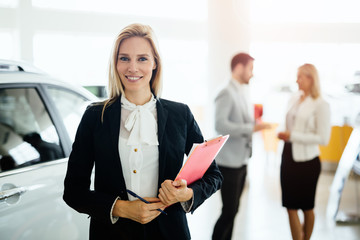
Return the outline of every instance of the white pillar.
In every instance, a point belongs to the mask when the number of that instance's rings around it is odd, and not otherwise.
[[[230,70],[230,62],[232,57],[237,53],[241,51],[248,52],[250,43],[249,8],[249,0],[209,0],[208,2],[209,16],[209,61],[209,65],[211,86],[210,90],[217,89],[219,84],[223,83],[228,81],[231,75]]]
[[[214,119],[214,99],[217,93],[231,78],[231,72],[230,65],[231,59],[237,52],[249,52],[250,38],[249,13],[249,0],[208,0],[208,32],[209,58],[208,62],[209,70],[209,104],[207,116],[209,123]]]

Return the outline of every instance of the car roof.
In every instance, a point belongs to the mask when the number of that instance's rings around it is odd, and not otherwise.
[[[31,65],[24,62],[5,60],[0,59],[0,85],[3,84],[47,84],[54,85],[62,87],[69,89],[73,89],[74,91],[79,92],[83,95],[90,99],[88,100],[98,101],[97,97],[89,91],[82,87],[71,83],[62,81],[52,77],[43,71]]]
[[[18,61],[12,60],[0,59],[0,72],[5,72],[3,71],[10,72],[24,72],[41,73],[45,74],[45,72],[34,66],[24,61]]]

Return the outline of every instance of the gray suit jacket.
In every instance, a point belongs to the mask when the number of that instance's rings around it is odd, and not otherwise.
[[[250,116],[248,106],[246,103],[245,96],[239,94],[239,91],[234,80],[231,80],[227,86],[222,90],[220,91],[215,100],[215,128],[218,133],[223,135],[230,134],[230,137],[216,158],[218,165],[226,167],[237,168],[247,164],[248,160],[251,155],[252,147],[252,136],[254,124],[254,119]]]

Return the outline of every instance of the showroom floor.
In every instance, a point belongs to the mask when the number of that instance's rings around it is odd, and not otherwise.
[[[239,212],[235,220],[234,230],[232,239],[251,240],[291,240],[291,237],[286,210],[281,206],[281,194],[279,174],[280,162],[280,153],[273,153],[267,154],[263,153],[262,148],[258,145],[259,151],[255,151],[248,168],[248,177],[246,187],[242,196]],[[312,239],[317,240],[356,240],[360,239],[360,223],[344,224],[340,224],[335,222],[332,217],[327,215],[327,208],[331,185],[334,177],[335,172],[331,171],[322,171],[319,180],[317,191],[315,207],[315,211],[316,219]],[[192,239],[197,240],[207,240],[211,239],[213,227],[220,213],[222,205],[219,190],[201,206],[197,209],[193,215],[187,214],[188,218]],[[339,216],[343,213],[350,213],[360,217],[360,177],[351,173],[345,184],[339,207]]]

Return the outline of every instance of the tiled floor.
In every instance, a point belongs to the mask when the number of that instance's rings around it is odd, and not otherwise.
[[[262,150],[261,141],[257,140],[258,145],[254,154],[248,167],[248,177],[246,187],[242,195],[240,207],[238,214],[235,220],[235,225],[232,239],[239,240],[291,240],[291,237],[286,210],[281,205],[281,194],[279,174],[280,165],[280,153],[274,154],[265,154]],[[327,205],[330,193],[330,187],[334,177],[334,172],[323,171],[320,176],[317,191],[315,207],[315,214],[316,216],[314,229],[312,237],[313,240],[360,240],[360,224],[338,224],[329,216],[327,216]],[[219,215],[222,204],[219,191],[217,192],[195,211],[193,215],[188,214],[188,218],[192,239],[197,240],[210,240],[214,225]],[[343,212],[356,214],[360,217],[360,176],[351,175],[345,185],[339,208],[339,213]]]

